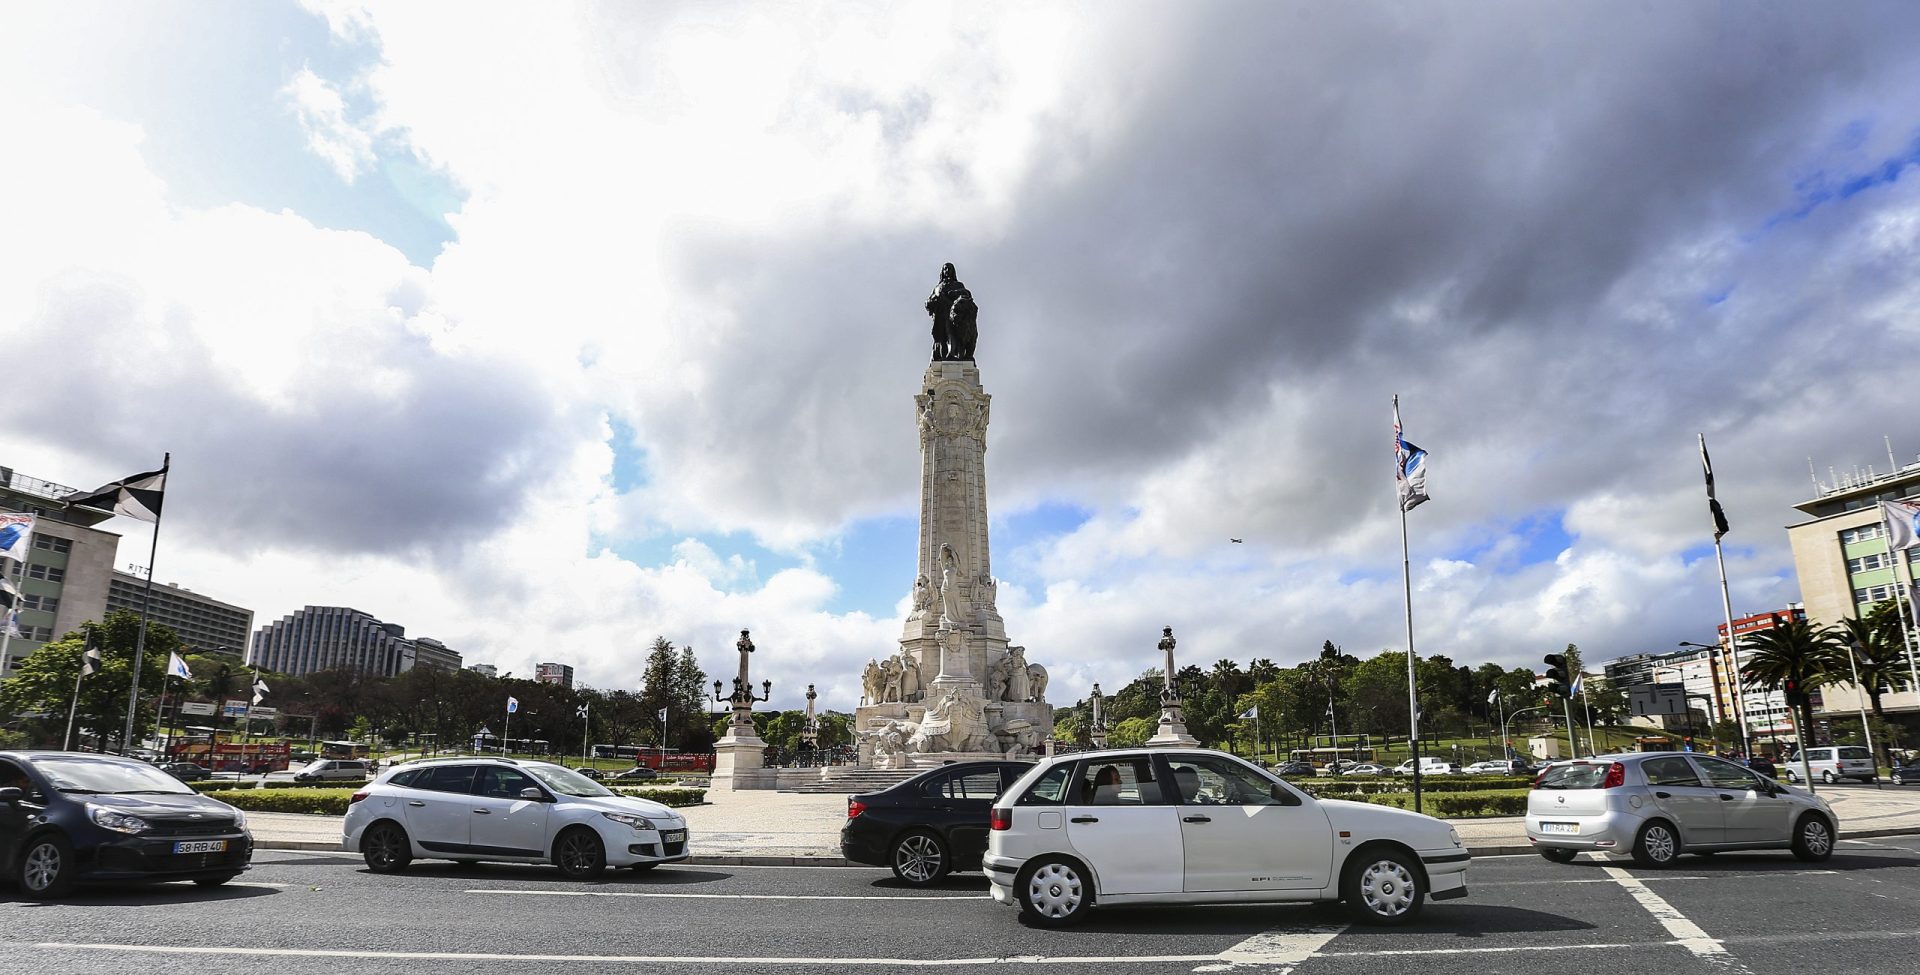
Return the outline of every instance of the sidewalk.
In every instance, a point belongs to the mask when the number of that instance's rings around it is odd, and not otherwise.
[[[743,792],[709,792],[712,803],[679,809],[688,822],[695,862],[722,865],[847,865],[839,851],[839,832],[845,821],[846,795],[812,795],[765,791]],[[1823,790],[1841,820],[1840,836],[1844,839],[1920,832],[1920,789],[1885,787]],[[249,813],[249,820],[259,848],[289,850],[341,850],[342,817],[281,813]],[[1473,855],[1484,856],[1531,852],[1521,817],[1452,820]]]

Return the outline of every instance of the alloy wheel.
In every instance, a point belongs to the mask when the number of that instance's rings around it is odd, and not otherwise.
[[[1656,863],[1665,863],[1673,859],[1677,853],[1676,843],[1672,835],[1664,825],[1655,824],[1646,829],[1642,836],[1641,843],[1648,859]]]
[[[583,873],[591,870],[598,859],[590,836],[582,832],[574,832],[565,837],[561,843],[560,856],[561,865],[568,873]]]
[[[1393,859],[1382,859],[1371,864],[1361,873],[1360,889],[1363,900],[1371,911],[1384,918],[1396,917],[1404,913],[1412,906],[1416,891],[1415,880],[1405,866]]]
[[[1825,823],[1817,818],[1810,818],[1805,821],[1801,832],[1802,844],[1809,853],[1816,857],[1825,857],[1832,849],[1832,836]]]
[[[937,841],[932,837],[925,834],[913,834],[902,840],[896,849],[895,864],[903,878],[916,883],[926,883],[935,879],[941,874],[944,861],[944,856]]]
[[[376,869],[386,869],[391,867],[398,861],[400,854],[400,839],[397,831],[389,827],[384,827],[376,830],[367,838],[365,855],[370,865]]]
[[[1032,909],[1043,917],[1059,919],[1074,914],[1080,907],[1084,899],[1083,884],[1076,871],[1066,863],[1052,862],[1043,865],[1034,871],[1028,882],[1027,898]]]
[[[43,842],[32,849],[25,859],[22,874],[24,884],[30,892],[38,894],[50,889],[56,882],[64,865],[61,851],[53,842]]]

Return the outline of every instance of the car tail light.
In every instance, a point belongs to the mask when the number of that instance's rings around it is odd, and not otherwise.
[[[1006,808],[993,808],[990,813],[990,829],[997,831],[1010,830],[1012,822],[1011,810]]]
[[[847,815],[849,819],[857,818],[865,812],[866,806],[857,800],[849,798],[848,803]]]
[[[369,792],[365,790],[359,790],[352,794],[349,801],[352,804],[357,803],[369,797]]]
[[[1535,777],[1532,782],[1530,788],[1537,789],[1540,787],[1541,783],[1547,775],[1549,770],[1548,768],[1543,768]]]
[[[1624,786],[1624,764],[1620,762],[1612,762],[1608,768],[1601,786],[1604,790]]]

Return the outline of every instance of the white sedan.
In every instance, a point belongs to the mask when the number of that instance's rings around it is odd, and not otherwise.
[[[1059,926],[1080,921],[1094,905],[1344,901],[1359,921],[1401,925],[1417,916],[1425,900],[1465,897],[1469,856],[1457,832],[1441,820],[1385,806],[1315,798],[1259,768],[1226,753],[1199,749],[1137,749],[1062,756],[1038,765],[1002,794],[991,813],[988,849],[983,861],[995,901],[1021,907],[1023,917],[1038,925]]]

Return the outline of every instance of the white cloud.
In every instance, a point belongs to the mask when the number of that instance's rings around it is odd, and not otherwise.
[[[372,134],[347,118],[347,107],[339,89],[304,66],[282,90],[282,97],[294,114],[306,138],[309,149],[323,160],[349,185],[375,162]]]

